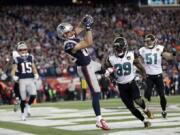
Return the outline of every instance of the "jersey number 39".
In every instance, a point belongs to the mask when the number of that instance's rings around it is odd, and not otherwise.
[[[132,74],[131,73],[131,63],[127,62],[126,62],[122,64],[117,64],[116,63],[115,68],[117,68],[117,75],[120,76],[124,76]]]

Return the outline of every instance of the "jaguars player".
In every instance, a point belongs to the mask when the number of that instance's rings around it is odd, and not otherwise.
[[[144,101],[141,97],[140,91],[136,83],[135,78],[135,68],[136,66],[145,78],[145,71],[138,58],[136,54],[132,51],[128,50],[128,46],[127,41],[124,37],[116,37],[113,43],[113,46],[114,54],[108,56],[107,61],[106,61],[108,66],[114,67],[116,69],[113,74],[116,80],[116,84],[118,89],[120,93],[120,96],[123,102],[133,115],[143,122],[145,128],[149,128],[151,125],[151,124],[136,107],[135,108],[134,102],[142,108],[144,113],[149,117],[147,118],[153,118],[153,116],[149,109],[147,109],[147,108]]]
[[[21,108],[21,116],[22,120],[26,120],[26,116],[29,115],[30,115],[30,106],[33,102],[36,96],[36,87],[34,82],[34,78],[36,79],[40,78],[39,77],[34,61],[34,57],[30,54],[28,52],[28,48],[25,42],[19,42],[17,46],[17,50],[20,55],[20,56],[15,58],[11,73],[13,80],[15,81],[19,80],[19,85],[21,100],[20,106]],[[29,100],[27,104],[26,103],[25,99],[27,98],[27,92],[30,96]],[[15,74],[18,69],[18,76]],[[26,113],[25,110],[25,105],[26,107]]]
[[[98,81],[96,77],[95,72],[98,71],[100,72],[102,68],[100,64],[92,60],[89,55],[88,52],[87,48],[92,46],[93,42],[92,30],[91,27],[94,21],[93,20],[92,16],[88,15],[86,15],[78,26],[74,28],[71,24],[67,23],[63,23],[59,24],[57,28],[57,32],[60,38],[63,40],[62,45],[65,52],[76,59],[76,62],[78,73],[80,77],[84,77],[90,89],[92,97],[92,104],[94,111],[95,112],[97,121],[96,126],[105,130],[110,130],[110,128],[106,123],[102,117],[101,115],[99,99],[100,99],[100,87],[98,83]],[[80,40],[80,39],[76,37],[85,27],[86,34],[84,40]],[[104,71],[102,70],[105,74],[105,69]]]
[[[151,95],[154,85],[156,86],[155,89],[157,92],[160,98],[160,102],[162,110],[162,117],[165,118],[167,117],[166,106],[167,102],[164,91],[164,86],[162,72],[162,57],[164,57],[166,59],[173,59],[174,56],[172,55],[176,55],[173,53],[163,52],[164,48],[164,46],[157,44],[157,40],[154,35],[150,34],[149,34],[145,36],[145,46],[140,48],[139,51],[139,53],[142,59],[143,63],[147,76],[147,87],[145,91],[145,99],[146,97],[149,102],[151,99]]]

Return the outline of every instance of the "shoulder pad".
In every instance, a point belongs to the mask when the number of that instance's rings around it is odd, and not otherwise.
[[[34,60],[34,56],[31,54],[28,55],[33,59],[31,60]]]
[[[78,42],[72,41],[68,41],[64,42],[64,49],[67,50],[72,50],[77,43]]]

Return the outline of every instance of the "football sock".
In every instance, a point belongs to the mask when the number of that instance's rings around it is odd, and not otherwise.
[[[24,99],[23,101],[22,99],[20,105],[21,109],[21,112],[24,113],[25,103]]]
[[[161,107],[163,111],[166,111],[166,107],[167,101],[165,97],[166,96],[160,96],[160,101]]]
[[[99,121],[102,119],[102,116],[100,115],[96,117],[96,120]]]
[[[35,95],[31,95],[29,100],[28,103],[30,105],[31,105],[36,97]]]
[[[141,112],[137,109],[136,108],[134,109],[130,109],[131,113],[135,116],[140,120],[143,121],[145,119]]]
[[[139,105],[144,111],[146,108],[146,106],[144,100],[142,98],[138,98],[140,99],[135,100],[136,104]]]
[[[100,105],[99,101],[100,97],[100,93],[99,92],[97,93],[93,93],[92,96],[92,104],[94,111],[96,115],[97,116],[101,115],[100,109]]]

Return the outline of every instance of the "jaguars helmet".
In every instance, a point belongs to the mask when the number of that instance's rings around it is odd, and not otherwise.
[[[116,37],[114,40],[113,44],[113,48],[114,50],[116,55],[120,57],[123,57],[126,52],[128,48],[127,40],[123,37]]]
[[[146,47],[150,49],[154,48],[155,45],[157,40],[153,34],[149,34],[145,36],[145,41],[144,39],[145,45]]]
[[[73,30],[73,26],[69,23],[62,23],[58,25],[56,31],[57,29],[57,33],[60,34],[58,35],[62,37],[64,34],[68,32]]]

